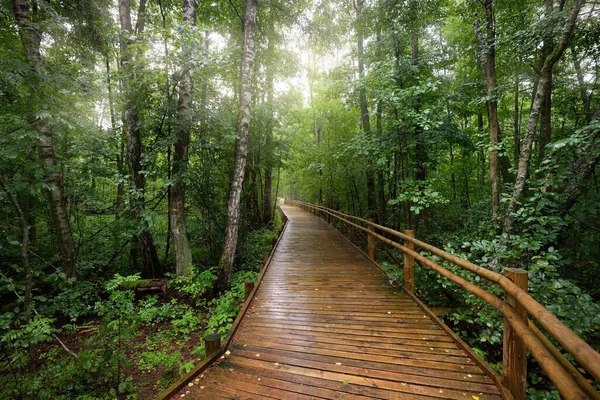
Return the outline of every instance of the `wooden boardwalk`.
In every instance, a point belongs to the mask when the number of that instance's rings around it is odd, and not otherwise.
[[[344,399],[365,398],[388,399],[418,399],[433,398],[481,400],[501,397],[501,391],[485,370],[410,297],[399,288],[392,287],[377,267],[324,221],[293,206],[281,206],[290,220],[250,307],[225,356],[187,387],[185,398],[198,399],[241,399],[262,398],[285,399]]]

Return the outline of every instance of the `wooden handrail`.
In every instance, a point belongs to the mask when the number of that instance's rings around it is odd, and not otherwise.
[[[504,276],[476,265],[419,240],[410,235],[399,232],[359,217],[349,215],[325,207],[299,201],[285,199],[287,204],[296,205],[320,216],[330,222],[332,217],[349,226],[351,230],[358,230],[366,233],[371,240],[377,240],[400,250],[410,259],[418,260],[422,265],[426,265],[480,298],[500,311],[515,333],[530,351],[563,396],[568,399],[598,398],[597,391],[589,392],[591,385],[581,385],[581,379],[571,373],[575,367],[567,367],[564,360],[557,357],[555,349],[548,346],[549,341],[541,339],[538,333],[516,314],[514,309],[504,301],[415,251],[413,246],[438,256],[455,265],[500,286],[511,299],[520,305],[539,322],[542,327],[561,344],[590,375],[600,382],[600,355],[590,346],[521,288]],[[377,233],[376,229],[403,240],[406,246]],[[405,277],[405,288],[411,292],[412,280]]]

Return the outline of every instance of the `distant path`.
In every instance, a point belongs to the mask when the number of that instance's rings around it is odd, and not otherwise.
[[[357,398],[402,399],[448,398],[455,399],[487,399],[500,398],[500,391],[482,369],[402,290],[390,286],[388,280],[366,257],[321,219],[296,207],[281,205],[289,222],[252,304],[229,349],[231,353],[199,377],[185,397],[195,399],[243,399],[258,398],[289,399],[352,399]]]

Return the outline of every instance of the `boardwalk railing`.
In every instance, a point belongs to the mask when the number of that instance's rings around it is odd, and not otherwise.
[[[343,234],[348,233],[350,241],[354,242],[357,232],[363,232],[367,237],[367,254],[370,259],[375,260],[375,241],[379,241],[402,251],[404,255],[404,289],[413,296],[414,289],[414,264],[415,260],[442,275],[497,309],[504,316],[503,349],[503,383],[516,400],[525,399],[526,393],[527,348],[554,384],[562,396],[567,399],[600,399],[600,395],[589,382],[560,352],[532,321],[528,319],[528,315],[534,319],[596,380],[600,382],[600,354],[527,293],[527,272],[523,270],[506,268],[502,275],[476,265],[419,240],[414,237],[413,231],[399,232],[368,220],[316,205],[300,201],[286,199],[285,203],[299,207],[322,218],[335,227]],[[474,283],[467,280],[421,254],[421,250],[437,256],[456,266],[498,285],[504,290],[504,299],[499,298]]]

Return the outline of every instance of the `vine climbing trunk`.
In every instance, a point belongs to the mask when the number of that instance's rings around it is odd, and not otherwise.
[[[39,86],[43,82],[42,58],[40,47],[42,35],[38,24],[34,23],[30,1],[24,0],[13,0],[13,10],[20,37],[24,55],[29,67],[27,82],[32,103],[28,113],[29,123],[32,129],[38,133],[37,151],[42,165],[44,179],[47,187],[46,191],[50,205],[52,224],[57,240],[62,269],[68,277],[76,277],[76,253],[67,208],[67,204],[64,193],[63,176],[56,162],[54,151],[54,134],[53,127],[49,119],[40,116],[44,110],[44,99],[40,97],[44,92]]]
[[[134,32],[131,20],[131,9],[129,0],[119,0],[119,15],[121,31],[120,39],[122,72],[123,72],[122,86],[124,94],[124,125],[126,129],[126,159],[130,176],[130,210],[139,227],[139,233],[133,236],[132,245],[141,248],[142,270],[142,278],[154,278],[162,276],[163,272],[158,258],[157,251],[148,224],[144,219],[145,205],[145,179],[143,171],[144,167],[142,156],[143,150],[141,132],[142,122],[138,106],[139,100],[139,73],[142,55],[138,53],[138,57],[134,57],[135,51],[139,48],[136,37],[143,34],[145,24],[146,0],[139,1],[136,27]],[[134,256],[138,252],[131,252]]]
[[[188,35],[184,40],[182,47],[183,55],[183,62],[178,89],[177,118],[175,128],[175,140],[173,144],[173,155],[172,178],[174,183],[171,189],[170,215],[171,229],[175,248],[176,264],[176,272],[177,276],[189,275],[192,262],[192,255],[186,228],[185,216],[186,181],[188,157],[188,149],[190,142],[190,133],[192,122],[192,102],[193,90],[190,58],[193,48],[191,39],[195,26],[195,0],[184,0],[182,6],[184,30]]]
[[[239,225],[241,195],[248,152],[248,143],[251,117],[254,52],[254,42],[256,19],[258,8],[258,0],[245,0],[244,5],[243,28],[243,54],[241,64],[239,106],[237,126],[238,137],[236,141],[234,168],[230,187],[228,203],[228,216],[223,249],[220,260],[217,280],[214,287],[215,294],[231,287],[231,273],[237,244]]]

